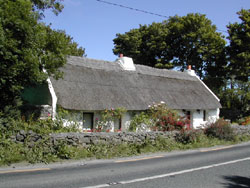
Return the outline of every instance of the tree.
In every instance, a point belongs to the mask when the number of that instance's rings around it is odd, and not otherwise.
[[[250,9],[247,10],[243,9],[237,13],[242,22],[240,23],[229,24],[227,27],[228,27],[228,32],[229,34],[228,39],[230,40],[230,44],[228,48],[228,53],[230,61],[229,68],[230,76],[235,76],[235,79],[243,81],[248,81],[250,77]]]
[[[40,18],[44,17],[44,16],[43,12],[47,9],[52,9],[53,12],[57,15],[63,10],[64,6],[60,3],[62,0],[48,0],[50,1],[46,0],[31,0],[32,4],[33,10],[38,12],[40,16]]]
[[[48,76],[52,75],[57,78],[58,78],[62,75],[58,68],[62,66],[66,61],[66,55],[77,55],[81,56],[84,55],[84,49],[78,48],[76,43],[72,41],[71,37],[65,34],[65,32],[52,30],[50,27],[40,22],[40,18],[36,11],[34,11],[34,5],[31,1],[23,0],[0,0],[0,96],[1,100],[0,109],[4,108],[7,105],[11,105],[15,98],[19,96],[21,91],[25,86],[29,86],[33,84],[42,83]],[[48,75],[43,72],[43,68],[47,70]],[[40,0],[35,2],[48,2]]]
[[[229,46],[227,47],[228,63],[227,70],[226,68],[227,73],[225,77],[228,81],[228,86],[227,84],[220,94],[223,108],[221,112],[223,116],[234,121],[242,117],[250,115],[250,62],[250,9],[247,10],[243,9],[237,13],[242,23],[234,23],[228,25],[228,32],[229,36],[227,37],[230,42]]]
[[[139,29],[133,29],[123,34],[117,34],[114,40],[115,46],[113,50],[114,54],[122,53],[133,58],[135,63],[147,65],[154,67],[167,68],[180,68],[181,70],[185,69],[188,65],[192,65],[197,74],[203,79],[205,77],[215,72],[219,74],[222,72],[223,68],[226,64],[225,53],[225,41],[220,33],[216,32],[216,26],[212,25],[211,21],[207,19],[205,15],[199,14],[189,14],[186,16],[181,17],[177,16],[171,17],[167,20],[161,23],[154,23],[150,25],[140,25]]]
[[[168,48],[167,43],[164,41],[168,33],[168,30],[164,24],[160,23],[153,23],[150,25],[140,25],[139,29],[133,29],[128,32],[124,34],[117,34],[115,39],[113,40],[115,45],[113,50],[114,54],[122,53],[133,58],[134,62],[137,64],[141,64],[150,66],[155,67],[159,63],[163,63],[169,65],[171,69],[173,64],[169,64],[169,60],[164,53],[166,52],[166,48]]]
[[[223,108],[221,110],[221,116],[227,119],[231,119],[232,121],[236,121],[243,117],[246,117],[250,115],[250,82],[245,82],[237,80],[233,80],[233,84],[234,86],[233,88],[226,86],[222,89],[219,95],[221,99],[221,103]],[[230,85],[232,84],[232,80],[228,80]]]

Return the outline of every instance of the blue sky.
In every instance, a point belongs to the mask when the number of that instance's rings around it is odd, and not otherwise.
[[[117,58],[113,53],[112,50],[114,46],[113,41],[117,33],[124,33],[134,28],[138,28],[140,24],[150,24],[153,22],[162,22],[165,18],[126,9],[102,3],[95,0],[63,0],[64,7],[63,12],[56,16],[52,13],[48,11],[45,14],[44,22],[52,24],[52,28],[55,29],[65,30],[79,45],[85,48],[87,57],[97,59],[113,61]],[[106,0],[106,1],[155,13],[167,16],[172,16],[176,15],[183,16],[189,13],[198,13],[205,14],[219,30],[227,30],[226,25],[240,21],[236,12],[243,8],[246,9],[250,9],[250,0]]]

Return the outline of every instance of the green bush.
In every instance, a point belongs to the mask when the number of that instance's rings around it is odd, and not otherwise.
[[[201,137],[204,135],[202,131],[198,130],[181,130],[180,132],[176,134],[175,138],[177,142],[184,144],[191,144],[196,143],[201,141]]]
[[[12,163],[15,163],[20,162],[25,160],[26,158],[24,153],[25,153],[23,145],[18,143],[15,143],[8,139],[0,139],[0,166],[3,165],[7,164],[8,165]]]
[[[68,127],[64,127],[62,120],[51,121],[52,119],[32,121],[34,120],[25,121],[20,118],[19,112],[7,107],[5,112],[0,112],[0,165],[9,164],[17,162],[26,161],[32,163],[42,162],[46,163],[64,159],[78,159],[95,157],[96,158],[108,158],[129,156],[144,153],[162,151],[169,151],[181,149],[186,149],[212,146],[220,144],[231,144],[236,143],[239,141],[246,141],[250,139],[250,137],[246,135],[237,139],[236,138],[233,130],[226,121],[220,120],[210,125],[205,130],[205,135],[200,131],[183,129],[176,135],[175,139],[160,137],[153,141],[151,140],[147,140],[141,144],[124,144],[126,143],[115,145],[110,144],[108,145],[91,145],[86,148],[79,146],[71,146],[63,140],[55,143],[50,139],[49,134],[50,133],[68,132],[77,131],[77,126]],[[18,143],[13,141],[13,136],[20,132],[21,129],[27,132],[31,130],[41,136],[36,142],[30,140],[29,136],[25,139],[24,143]],[[137,125],[141,123],[149,124],[153,122],[147,113],[144,112],[136,116],[132,125],[133,130],[135,130]],[[156,112],[157,118],[160,113]]]
[[[236,135],[234,130],[227,121],[223,120],[224,119],[220,119],[213,123],[212,123],[205,128],[204,132],[208,137],[212,137],[217,138],[223,140],[231,141],[236,140]]]
[[[136,128],[142,128],[139,126],[144,125],[151,126],[152,122],[150,119],[149,115],[144,112],[139,113],[141,114],[136,114],[133,118],[130,123],[129,130],[130,131],[134,132],[138,129]]]

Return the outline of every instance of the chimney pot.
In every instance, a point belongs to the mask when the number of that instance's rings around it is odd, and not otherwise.
[[[123,56],[123,54],[119,54],[119,57],[122,58]]]
[[[193,71],[191,65],[188,65],[187,68],[188,69],[184,71],[186,72],[190,75],[192,76],[196,76],[194,69]]]

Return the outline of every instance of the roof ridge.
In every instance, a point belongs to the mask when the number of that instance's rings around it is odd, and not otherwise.
[[[82,67],[99,70],[112,71],[118,72],[131,73],[131,71],[123,70],[119,64],[117,62],[113,61],[98,60],[96,59],[84,57],[74,56],[69,56],[67,63],[68,64],[74,66]],[[189,80],[196,81],[196,77],[188,75],[187,73],[174,70],[162,69],[157,68],[139,64],[135,64],[136,69],[133,73],[145,75],[157,76],[158,77],[172,78],[182,80]]]
[[[85,57],[77,56],[68,56],[68,58],[75,58],[85,60],[90,60],[100,62],[114,63],[116,62],[114,61],[110,61],[106,60],[96,59],[87,57],[83,56]]]
[[[114,61],[112,61],[97,59],[86,57],[74,56],[70,56],[68,57],[76,58],[84,60],[90,60],[98,62],[109,63],[111,63],[116,64],[116,60]],[[157,70],[162,71],[168,71],[166,72],[170,71],[169,72],[179,73],[181,74],[185,72],[183,72],[172,70],[166,69],[162,69],[155,67],[153,67],[145,65],[139,64],[135,64],[135,66],[139,66],[148,68],[149,69]]]

